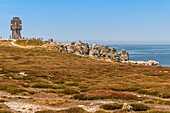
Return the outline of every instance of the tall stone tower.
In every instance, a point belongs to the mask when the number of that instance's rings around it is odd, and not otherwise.
[[[11,24],[12,35],[12,39],[21,39],[22,37],[21,36],[22,24],[21,26],[22,23],[19,17],[14,17],[11,21],[12,26]]]

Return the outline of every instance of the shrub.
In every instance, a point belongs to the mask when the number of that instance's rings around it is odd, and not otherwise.
[[[87,89],[89,86],[82,85],[78,87],[81,89]]]
[[[140,89],[138,88],[131,87],[127,88],[111,88],[115,91],[127,91],[131,92],[138,91]]]
[[[66,88],[68,89],[64,89],[62,93],[67,95],[72,94],[78,94],[80,92],[76,91],[78,90],[72,89]]]
[[[139,90],[138,93],[141,94],[145,94],[150,95],[159,96],[159,93],[156,91],[143,90]]]
[[[72,97],[74,99],[84,100],[84,95],[82,94],[77,94]]]
[[[71,83],[69,83],[65,85],[72,86],[78,86],[79,84],[75,82]]]
[[[45,110],[43,111],[38,111],[34,113],[57,113],[57,111],[51,110]]]
[[[166,105],[170,105],[170,101],[165,101],[164,104]]]
[[[14,113],[8,110],[0,110],[0,113]]]
[[[133,111],[146,111],[150,109],[150,107],[142,104],[131,104]]]
[[[90,100],[105,99],[115,99],[130,100],[139,100],[141,99],[136,96],[131,94],[121,93],[121,92],[107,93],[109,94],[101,93],[100,95],[100,92],[98,92],[94,94],[93,93],[88,95],[84,94],[78,94],[73,96],[72,98],[82,100]]]
[[[80,107],[74,107],[67,110],[65,110],[65,112],[63,112],[63,113],[89,113],[85,111],[83,108],[80,108]],[[62,113],[62,112],[61,113]]]
[[[65,82],[61,80],[62,81],[56,81],[55,84],[64,84]]]
[[[119,92],[115,92],[112,94],[112,98],[115,99],[129,100],[139,100],[141,99],[136,96],[136,95],[125,93]]]
[[[166,101],[160,100],[156,103],[166,105],[170,105],[170,101]]]
[[[169,113],[169,111],[150,111],[147,113]]]
[[[3,86],[5,85],[1,85],[0,87],[0,91],[1,90],[5,91],[11,94],[16,94],[24,92],[28,92],[26,90],[16,87],[18,86],[7,85]]]
[[[0,103],[2,103],[6,102],[6,100],[0,99]]]
[[[96,113],[109,113],[111,112],[107,112],[100,110],[95,112]]]
[[[91,96],[93,95],[87,95],[89,96],[82,94],[78,94],[76,95],[75,95],[71,98],[75,99],[84,100],[94,100],[107,99],[111,98],[111,97],[107,95],[108,96],[99,95],[95,95]]]
[[[123,104],[119,104],[115,103],[116,104],[105,104],[99,107],[105,110],[112,110],[121,109],[123,106]]]
[[[24,46],[28,46],[26,45],[33,46],[43,46],[41,45],[45,44],[45,42],[41,40],[18,40],[14,43]]]
[[[155,101],[150,99],[146,100],[145,99],[144,103],[155,103]]]
[[[75,99],[84,100],[94,100],[101,99],[105,99],[107,97],[99,96],[87,96],[83,94],[78,94],[76,95],[75,95],[71,98]]]
[[[7,91],[8,93],[12,94],[16,94],[24,92],[26,92],[26,90],[17,88],[10,87],[12,88],[8,88]]]
[[[79,107],[74,107],[69,109],[57,111],[50,110],[38,111],[34,113],[89,113],[87,112],[83,109]]]
[[[12,59],[17,60],[19,60],[23,57],[19,56],[13,56]]]
[[[163,98],[170,98],[170,93],[164,93],[160,96]]]
[[[32,53],[28,53],[28,54],[25,55],[27,56],[36,56]]]
[[[55,88],[53,86],[46,83],[44,83],[38,82],[40,83],[36,83],[31,87],[36,88]]]

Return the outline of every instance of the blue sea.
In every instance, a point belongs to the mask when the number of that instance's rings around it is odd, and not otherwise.
[[[160,62],[161,67],[162,66],[166,66],[170,67],[170,45],[124,45],[126,44],[120,45],[113,45],[109,44],[108,46],[112,48],[112,47],[116,47],[117,51],[119,51],[123,49],[127,50],[129,53],[130,60],[143,60],[141,61],[155,60],[159,62]]]

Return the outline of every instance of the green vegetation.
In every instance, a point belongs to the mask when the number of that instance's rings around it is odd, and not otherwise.
[[[115,103],[116,104],[105,104],[99,107],[105,110],[112,110],[121,109],[123,106],[123,104],[119,104]]]
[[[0,110],[0,113],[14,113],[8,110]]]
[[[78,94],[80,92],[74,89],[72,89],[68,88],[70,89],[66,88],[68,89],[64,89],[63,94],[69,95],[70,94]]]
[[[16,87],[18,86],[8,85],[9,86],[5,85],[0,85],[0,89],[1,91],[5,91],[11,94],[18,94],[24,92],[28,92],[26,90]]]
[[[131,104],[133,111],[146,111],[150,109],[150,107],[142,104]]]
[[[10,110],[9,110],[7,106],[3,104],[0,104],[0,113],[15,113],[13,112]]]
[[[3,99],[0,99],[0,103],[3,103],[7,101]]]
[[[33,95],[43,97],[42,99],[31,99],[29,101],[38,102],[42,105],[66,106],[77,105],[77,103],[71,102],[56,102],[55,99],[59,98],[77,101],[82,100],[98,100],[105,99],[117,101],[118,100],[123,101],[134,102],[141,101],[141,102],[149,105],[158,104],[162,106],[165,105],[170,105],[170,102],[167,100],[150,98],[149,96],[141,97],[137,95],[138,93],[146,95],[151,95],[162,98],[170,98],[170,68],[165,67],[153,66],[140,66],[129,64],[125,64],[118,62],[113,62],[113,63],[77,56],[73,54],[57,52],[55,48],[52,48],[49,50],[40,47],[36,48],[25,49],[14,47],[13,48],[9,42],[5,42],[4,41],[5,45],[0,43],[0,90],[7,92],[11,94],[22,95]],[[24,40],[19,40],[15,42],[21,45],[42,45],[42,43],[40,44],[24,42]],[[134,105],[136,110],[141,110],[148,109],[146,106]],[[43,98],[48,98],[52,100],[50,102]],[[20,72],[25,72],[25,75],[20,74]],[[152,75],[162,75],[160,76],[150,76]],[[154,111],[154,107],[150,109]],[[52,101],[54,103],[49,103]],[[3,103],[3,100],[0,102]]]
[[[95,112],[96,113],[109,113],[111,112],[102,111],[104,110],[100,110]]]
[[[36,88],[55,88],[51,85],[50,85],[47,83],[37,82],[39,83],[36,83],[31,87]]]
[[[87,112],[83,109],[78,107],[74,107],[66,110],[54,111],[50,110],[42,111],[35,112],[38,113],[89,113]]]
[[[16,42],[15,43],[19,45],[26,46],[43,46],[41,45],[45,44],[45,42],[41,40],[16,40]]]
[[[92,100],[107,99],[115,99],[130,100],[139,100],[141,99],[137,97],[137,96],[125,93],[119,92],[113,92],[107,93],[104,91],[97,91],[99,92],[95,91],[97,92],[90,92],[86,94],[87,93],[81,94],[77,94],[72,97],[73,99],[86,100]]]
[[[170,113],[169,111],[150,111],[147,113]]]

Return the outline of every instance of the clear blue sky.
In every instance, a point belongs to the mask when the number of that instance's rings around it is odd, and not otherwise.
[[[11,34],[10,27],[10,22],[11,18],[16,16],[21,18],[23,22],[22,36],[27,37],[42,37],[46,39],[53,38],[57,41],[76,41],[80,40],[87,41],[91,40],[96,41],[106,41],[104,40],[112,41],[117,43],[142,42],[158,43],[159,42],[166,43],[170,43],[170,0],[0,0],[0,36],[7,37]]]

